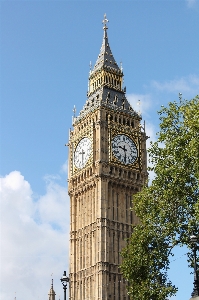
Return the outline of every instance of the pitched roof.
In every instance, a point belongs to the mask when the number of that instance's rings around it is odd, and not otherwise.
[[[98,70],[102,69],[103,67],[105,68],[109,67],[115,69],[118,73],[118,71],[121,72],[121,71],[118,65],[115,60],[110,47],[108,40],[107,29],[109,28],[105,27],[104,28],[104,32],[102,44],[98,57],[93,69],[92,73],[96,72]]]

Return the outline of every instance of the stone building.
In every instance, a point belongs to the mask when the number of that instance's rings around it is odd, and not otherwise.
[[[146,138],[145,128],[141,127],[141,116],[133,109],[126,96],[126,90],[123,86],[123,69],[119,67],[114,58],[109,44],[107,32],[108,31],[106,14],[103,21],[104,27],[102,46],[93,70],[90,70],[87,100],[80,114],[73,119],[73,129],[70,133],[69,140],[69,167],[68,190],[70,198],[70,214],[71,218],[70,227],[70,300],[102,300],[109,299],[122,300],[129,299],[126,289],[126,284],[120,270],[121,259],[120,252],[126,244],[126,239],[130,237],[132,230],[132,224],[137,224],[138,220],[132,209],[132,195],[141,190],[147,177]]]

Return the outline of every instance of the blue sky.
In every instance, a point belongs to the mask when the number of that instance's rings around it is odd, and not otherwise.
[[[18,299],[46,299],[52,276],[57,297],[62,299],[63,291],[59,280],[64,270],[68,271],[69,198],[67,194],[67,150],[68,132],[71,125],[73,105],[76,105],[78,115],[86,100],[90,60],[93,66],[100,51],[103,35],[102,24],[103,14],[107,13],[109,42],[114,56],[119,65],[122,60],[124,75],[124,85],[127,89],[127,97],[135,109],[141,111],[146,124],[147,134],[154,140],[159,124],[157,113],[161,106],[178,99],[178,92],[183,93],[183,98],[190,99],[199,93],[199,0],[121,1],[55,1],[0,1],[0,16],[1,28],[0,51],[1,71],[0,75],[1,123],[1,160],[0,164],[1,186],[1,227],[2,233],[1,258],[1,299],[14,299],[15,293]],[[193,278],[189,274],[186,262],[185,249],[178,249],[171,265],[170,278],[180,288],[175,300],[186,300],[190,298]],[[141,104],[137,105],[139,99]]]

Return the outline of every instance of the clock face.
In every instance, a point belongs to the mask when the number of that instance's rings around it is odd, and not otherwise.
[[[120,135],[115,136],[112,141],[112,150],[115,157],[121,162],[126,165],[131,164],[133,164],[137,158],[138,154],[137,148],[133,140],[128,137],[128,136],[122,134],[118,134]]]
[[[91,153],[91,141],[90,139],[85,137],[81,140],[80,141],[77,146],[75,150],[74,157],[74,163],[76,167],[80,169],[84,167],[86,164],[88,160]]]

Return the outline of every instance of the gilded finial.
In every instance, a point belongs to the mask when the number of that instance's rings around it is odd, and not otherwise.
[[[139,99],[137,103],[138,107],[138,114],[141,115],[140,107],[141,103],[141,101]]]
[[[120,67],[121,73],[123,71],[122,60],[120,63]]]
[[[75,119],[76,108],[74,104],[73,113],[74,113],[74,117]]]
[[[107,24],[109,22],[107,18],[106,17],[106,12],[104,15],[104,18],[102,22],[104,25],[103,29],[106,31],[108,29]]]
[[[89,74],[91,74],[92,66],[92,64],[90,60],[89,69]]]

